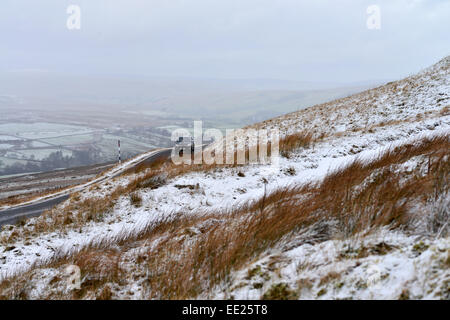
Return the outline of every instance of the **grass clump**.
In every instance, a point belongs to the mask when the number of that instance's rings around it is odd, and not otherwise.
[[[261,298],[263,300],[294,300],[298,299],[298,294],[290,288],[288,284],[284,283],[278,283],[280,284],[275,284],[270,287],[263,295]]]
[[[280,154],[284,157],[289,158],[292,152],[293,151],[300,148],[309,148],[314,142],[312,133],[302,132],[297,133],[293,134],[280,139],[279,146]]]
[[[141,207],[142,205],[142,199],[141,195],[137,192],[134,192],[130,194],[130,200],[131,204],[135,207]]]

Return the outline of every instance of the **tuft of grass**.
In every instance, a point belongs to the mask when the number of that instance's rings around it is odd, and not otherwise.
[[[109,285],[107,285],[102,288],[100,294],[95,298],[98,300],[111,300],[113,296],[113,294]]]
[[[336,281],[340,279],[341,278],[341,274],[334,271],[331,271],[326,275],[321,278],[319,283],[319,287],[327,284],[331,282],[332,281]]]
[[[133,206],[137,207],[141,207],[142,205],[142,199],[141,195],[137,192],[134,192],[130,194],[130,201]]]
[[[298,294],[290,288],[288,284],[284,283],[278,283],[280,284],[275,284],[271,286],[272,287],[266,291],[261,298],[263,300],[294,300],[298,299]]]
[[[285,157],[289,158],[292,151],[301,148],[309,148],[314,142],[312,133],[304,132],[297,132],[299,133],[292,134],[280,139],[279,146],[280,154]]]
[[[80,289],[77,289],[72,292],[72,297],[76,299],[81,299],[91,293],[93,293],[96,298],[102,300],[110,300],[112,297],[112,293],[108,283],[121,281],[120,280],[123,274],[120,264],[121,255],[120,251],[109,249],[104,250],[94,249],[85,249],[69,259],[67,263],[78,266],[81,272],[81,282]]]
[[[405,289],[403,290],[402,291],[400,295],[399,294],[398,300],[408,300],[410,299],[410,295],[409,290]]]

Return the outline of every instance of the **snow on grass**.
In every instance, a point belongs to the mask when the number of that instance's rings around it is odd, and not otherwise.
[[[273,249],[262,258],[245,269],[235,273],[227,287],[217,287],[211,296],[216,299],[258,299],[269,294],[282,284],[285,289],[280,291],[286,298],[315,299],[449,299],[448,286],[450,281],[449,262],[450,239],[431,239],[408,236],[402,233],[380,230],[379,232],[368,237],[343,240],[331,240],[318,244],[304,244],[286,251]]]
[[[264,184],[260,173],[263,168],[259,166],[250,166],[243,168],[225,168],[207,173],[200,172],[192,173],[174,179],[166,185],[154,190],[139,191],[143,201],[142,207],[134,207],[127,196],[121,197],[111,213],[105,215],[103,223],[89,222],[80,230],[65,230],[45,234],[36,239],[24,239],[13,245],[14,249],[9,250],[3,246],[0,263],[0,275],[5,276],[26,271],[34,263],[49,261],[52,257],[70,254],[90,245],[112,242],[134,236],[147,229],[161,218],[169,216],[176,212],[184,214],[200,214],[208,211],[217,212],[261,197],[264,193]],[[336,144],[333,149],[330,142],[316,145],[314,153],[307,155],[308,150],[302,150],[297,156],[290,159],[283,158],[280,162],[280,168],[277,173],[269,177],[268,191],[281,187],[321,179],[332,170],[343,166],[356,158],[369,159],[379,154],[389,146],[378,143],[368,144],[367,150],[358,154],[348,154],[347,151],[352,142]],[[82,192],[83,198],[107,196],[109,191],[130,181],[128,177],[123,177],[100,184],[99,189]],[[450,126],[446,125],[447,129],[419,131],[420,134],[396,142],[399,144],[413,141],[427,133],[431,135],[450,132]],[[295,168],[296,176],[285,173],[287,168]],[[391,136],[400,137],[402,130],[397,132],[391,129]],[[239,171],[246,172],[244,177],[237,176]],[[35,219],[31,219],[28,225],[32,226]],[[14,227],[10,227],[10,232],[14,232]],[[371,141],[369,137],[363,141]]]
[[[140,189],[136,191],[142,199],[142,204],[139,208],[131,204],[129,195],[121,196],[112,210],[104,215],[102,221],[86,223],[81,229],[63,228],[59,230],[19,240],[14,244],[0,245],[0,278],[22,273],[30,269],[36,263],[45,263],[52,259],[73,253],[93,244],[112,244],[121,239],[133,237],[150,228],[160,220],[176,214],[195,215],[207,212],[218,212],[261,197],[264,193],[265,184],[263,178],[267,179],[268,192],[284,186],[321,180],[328,173],[358,158],[370,160],[391,146],[413,141],[427,135],[448,135],[450,131],[450,115],[443,111],[450,93],[448,59],[416,76],[356,95],[278,118],[259,125],[267,128],[276,127],[286,134],[309,129],[319,134],[326,133],[325,137],[314,142],[311,147],[294,150],[289,158],[281,158],[279,167],[274,173],[268,165],[251,165],[233,168],[218,167],[207,172],[192,172],[169,180],[167,184],[156,189]],[[279,279],[298,291],[299,277],[304,277],[305,292],[295,293],[304,298],[395,298],[406,289],[412,297],[437,297],[439,289],[433,288],[435,281],[432,275],[436,261],[441,261],[444,254],[448,255],[449,239],[431,240],[424,252],[417,256],[412,253],[417,239],[399,234],[385,234],[380,238],[394,248],[382,256],[369,256],[356,259],[341,259],[341,254],[349,242],[344,240],[332,240],[316,245],[303,245],[283,253],[280,261],[270,262],[275,265],[279,264],[269,276],[273,279]],[[81,198],[108,197],[117,187],[127,185],[134,176],[114,177],[152,153],[146,153],[111,169],[103,175],[88,183],[70,190],[79,193]],[[227,289],[236,298],[258,298],[275,284],[275,280],[266,281],[262,285],[242,284],[236,279],[235,289]],[[367,278],[367,270],[372,264],[389,273],[387,277],[381,271],[381,283],[393,285],[389,290],[383,287],[374,293],[359,280]],[[333,282],[333,287],[319,281],[333,270],[335,279],[343,278],[343,284]],[[447,277],[448,266],[437,271],[439,281]],[[21,227],[7,227],[1,235],[9,235]],[[427,290],[419,290],[415,285],[426,281]],[[416,162],[413,158],[406,166],[415,166]],[[278,291],[289,292],[286,287],[277,287]],[[367,246],[363,240],[357,243],[360,247]],[[238,273],[234,277],[239,280],[245,275]],[[31,218],[27,225],[32,227],[35,220]],[[258,262],[263,265],[270,256]]]

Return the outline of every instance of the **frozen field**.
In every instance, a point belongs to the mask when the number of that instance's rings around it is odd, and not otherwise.
[[[75,151],[91,150],[95,151],[96,158],[91,160],[96,163],[100,163],[117,159],[117,141],[121,140],[122,157],[128,157],[143,152],[167,142],[169,138],[160,134],[144,134],[140,132],[134,132],[132,128],[128,132],[121,130],[93,128],[86,126],[45,122],[24,123],[18,122],[0,123],[0,177],[2,168],[6,175],[9,167],[19,164],[24,165],[28,163],[40,164],[45,162],[54,152],[62,152],[62,157],[73,157]],[[86,165],[91,163],[80,163]]]

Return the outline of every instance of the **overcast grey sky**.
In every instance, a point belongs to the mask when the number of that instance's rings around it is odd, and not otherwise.
[[[37,70],[68,73],[95,74],[130,74],[152,76],[221,78],[265,78],[315,81],[352,82],[379,79],[396,79],[415,72],[450,54],[450,1],[442,0],[351,0],[101,0],[2,0],[0,14],[0,71]],[[81,7],[81,30],[70,31],[66,28],[67,8],[71,3]],[[381,10],[381,30],[369,30],[366,25],[368,5],[377,4]]]

